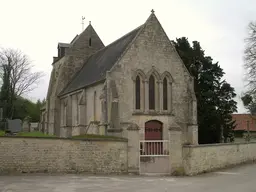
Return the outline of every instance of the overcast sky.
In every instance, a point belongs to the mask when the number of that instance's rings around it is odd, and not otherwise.
[[[46,96],[51,70],[52,57],[57,55],[57,42],[69,43],[75,35],[82,32],[81,16],[85,16],[85,28],[91,20],[93,26],[105,45],[110,43],[145,22],[149,15],[152,8],[155,10],[155,13],[170,39],[184,36],[188,37],[190,41],[196,40],[200,42],[206,54],[211,56],[215,61],[219,61],[220,65],[226,73],[225,78],[235,89],[238,96],[237,101],[239,101],[238,108],[240,113],[246,112],[239,98],[239,97],[245,89],[243,65],[243,59],[244,39],[246,36],[246,28],[249,22],[256,19],[256,0],[144,0],[131,0],[127,1],[121,0],[36,0],[0,0],[1,11],[0,12],[0,47],[17,48],[21,50],[29,56],[35,66],[34,70],[44,71],[45,75],[39,87],[29,95],[30,99],[35,100],[38,98],[42,99]]]

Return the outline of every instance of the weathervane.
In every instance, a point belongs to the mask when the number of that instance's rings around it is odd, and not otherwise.
[[[84,29],[84,22],[85,18],[86,17],[82,16],[82,32]]]

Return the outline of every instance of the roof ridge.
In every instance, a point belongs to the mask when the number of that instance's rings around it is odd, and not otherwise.
[[[136,31],[134,30],[138,30],[135,36],[134,37],[127,46],[125,50],[121,53],[119,58],[117,59],[116,63],[118,63],[121,58],[126,54],[127,50],[129,50],[134,41],[135,41],[140,34],[143,29],[144,29],[146,25],[145,26],[146,22],[145,21],[145,23],[141,25],[132,31],[130,32]],[[111,69],[115,66],[114,64],[110,70],[111,72]]]
[[[70,43],[72,45],[75,41],[79,35],[77,34],[72,40]]]
[[[137,30],[143,26],[145,24],[140,25],[140,26],[136,28],[124,35],[112,42],[106,46],[100,49],[90,56],[88,59],[92,56],[105,49],[110,47],[112,45],[116,43],[120,40],[126,37],[132,33],[133,32]]]

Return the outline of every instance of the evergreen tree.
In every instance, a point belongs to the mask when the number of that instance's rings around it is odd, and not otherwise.
[[[3,109],[3,118],[10,118],[11,114],[11,104],[12,102],[10,96],[11,98],[10,76],[11,70],[9,65],[3,65],[2,68],[3,68],[2,73],[2,84],[0,96],[0,100],[1,106]]]
[[[39,100],[35,103],[27,99],[21,97],[17,97],[17,98],[14,103],[14,111],[13,118],[15,119],[17,119],[15,118],[24,120],[26,117],[30,117],[32,123],[33,122],[39,122],[40,120],[40,111],[42,104],[40,100]]]
[[[222,129],[225,142],[229,137],[232,141],[233,135],[234,122],[232,122],[232,118],[231,114],[236,111],[236,102],[233,100],[236,95],[233,88],[227,82],[222,80],[224,73],[218,63],[213,63],[213,59],[209,56],[205,56],[204,51],[201,47],[199,42],[193,41],[191,46],[187,38],[183,37],[177,39],[173,42],[181,58],[189,71],[194,78],[195,82],[194,86],[197,99],[198,111],[198,123],[199,139],[199,143],[217,143],[221,141],[222,133]]]

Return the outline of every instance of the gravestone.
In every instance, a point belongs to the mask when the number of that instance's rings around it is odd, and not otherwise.
[[[26,118],[23,122],[22,127],[23,132],[30,132],[30,124],[28,120]]]
[[[39,131],[39,123],[35,122],[34,123],[30,123],[30,131]]]
[[[7,120],[8,127],[8,131],[10,131],[12,133],[17,133],[21,131],[22,129],[22,121],[19,119],[15,119],[13,120]]]

